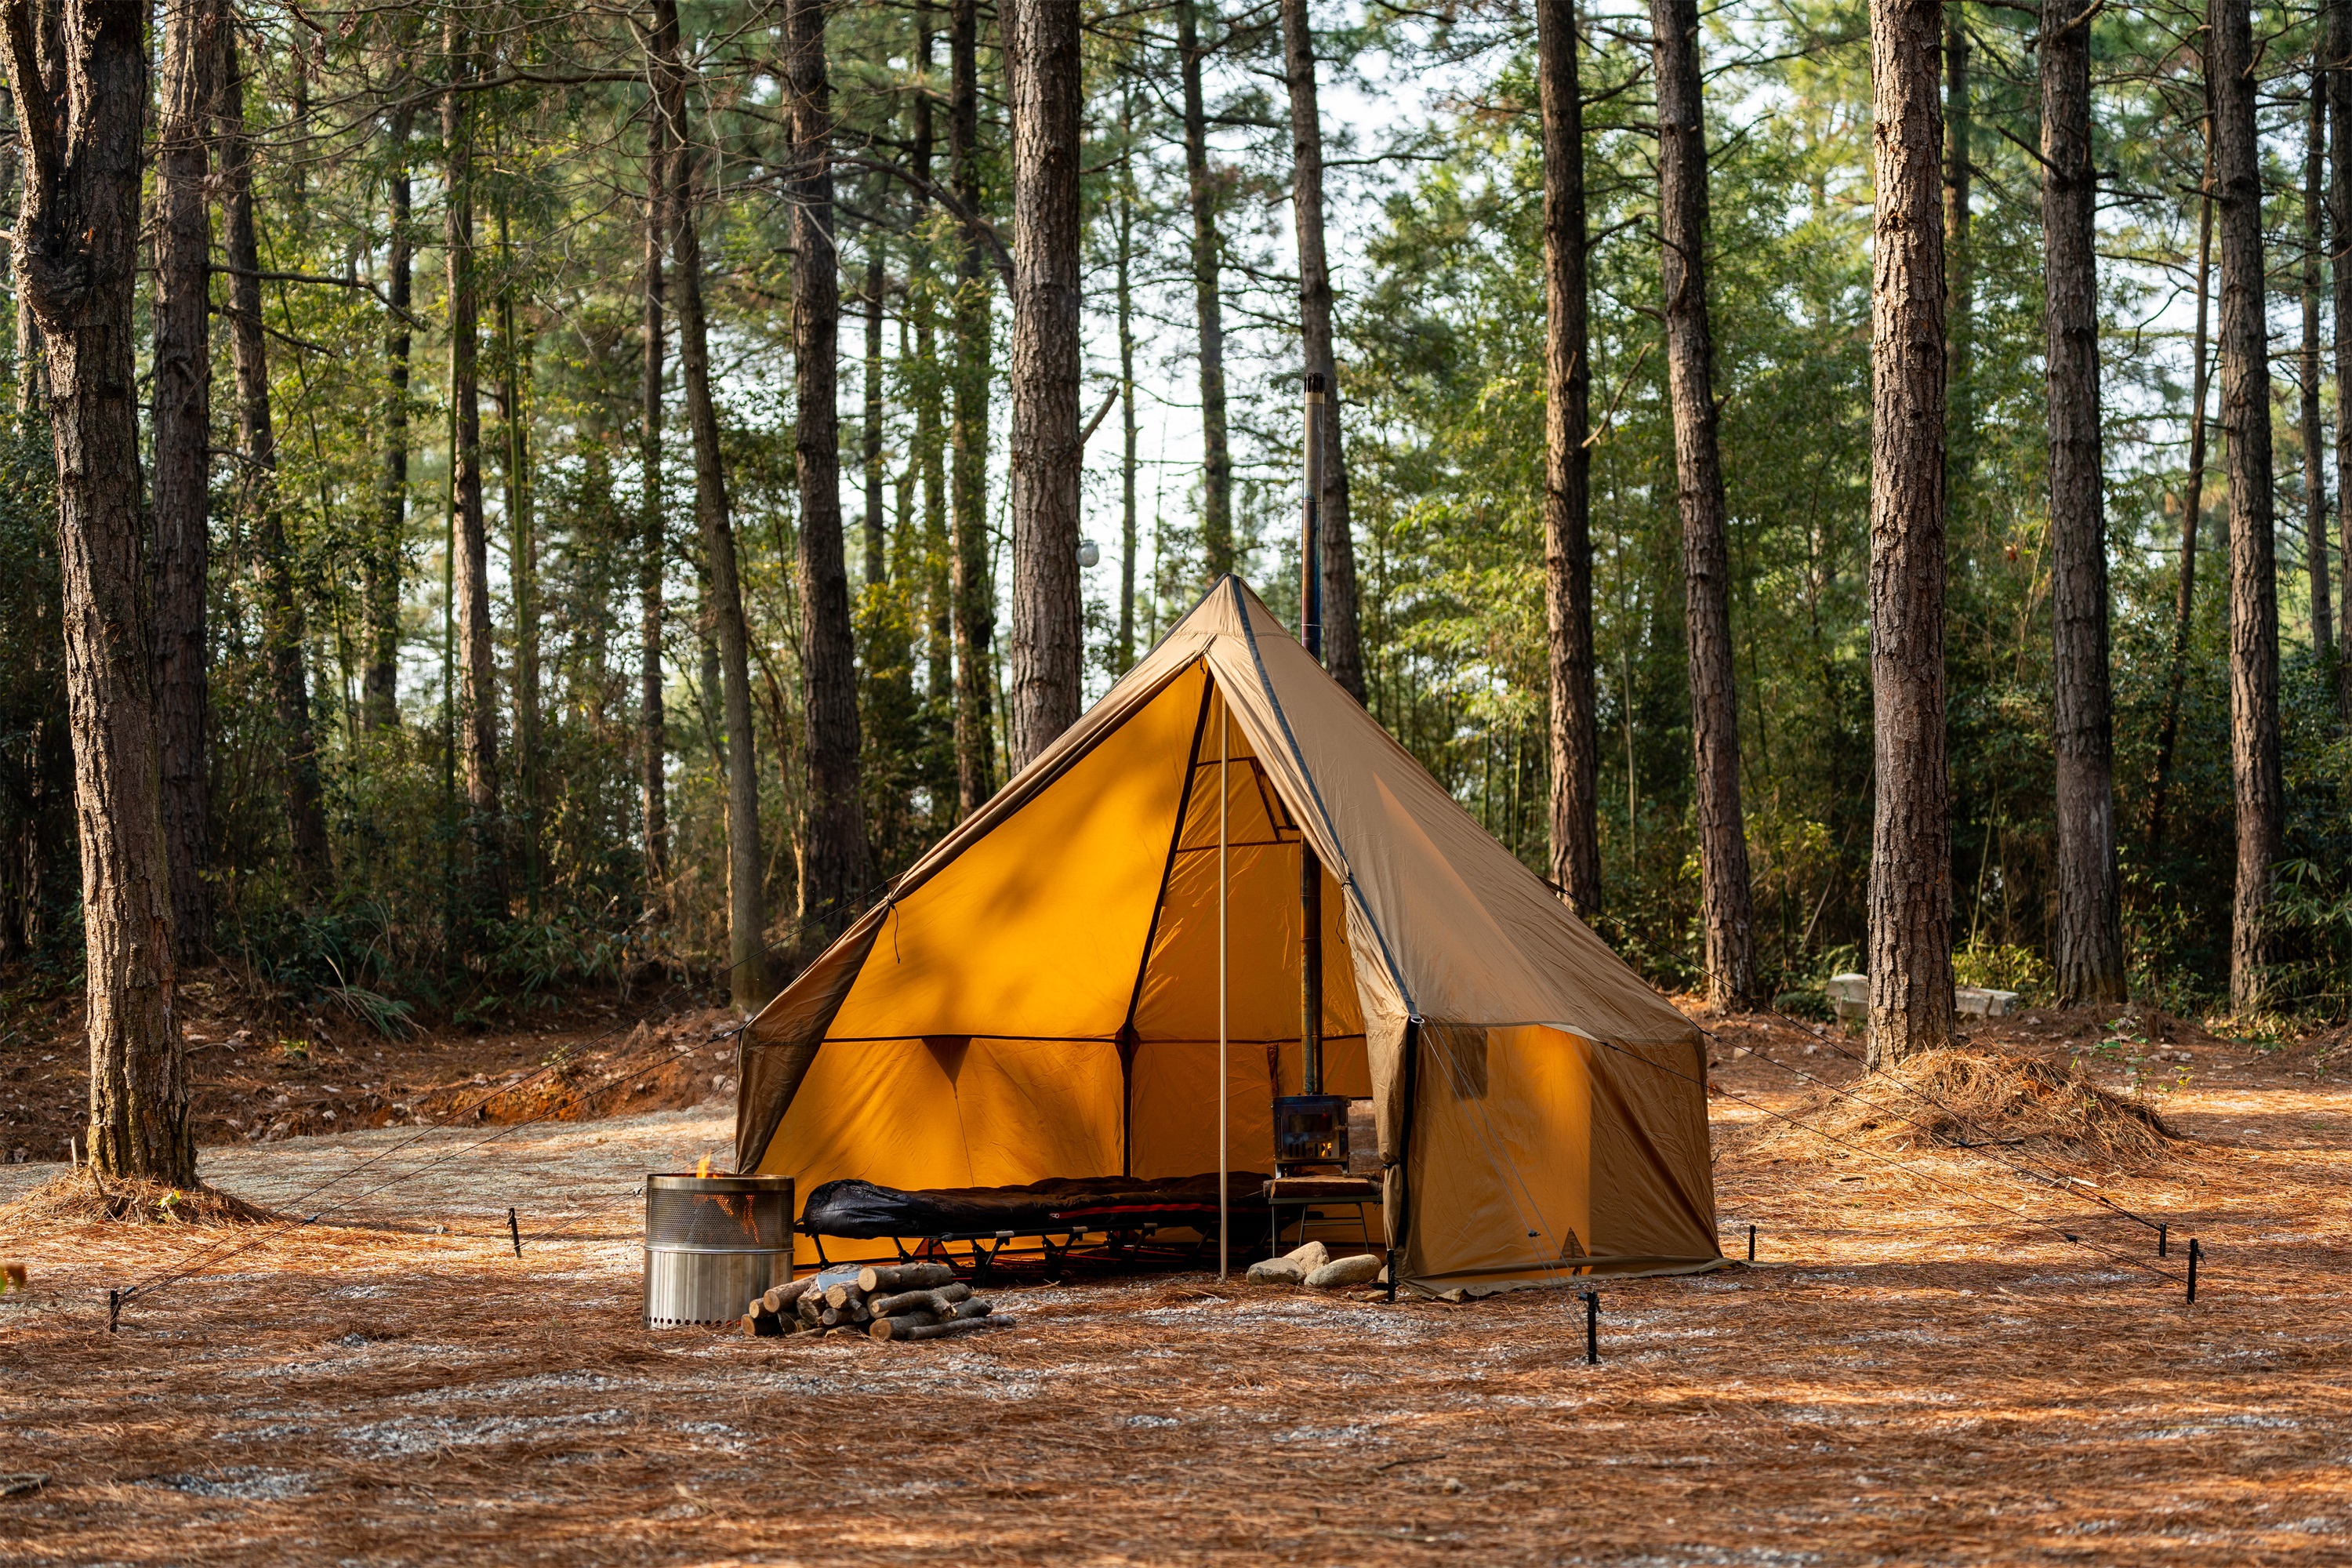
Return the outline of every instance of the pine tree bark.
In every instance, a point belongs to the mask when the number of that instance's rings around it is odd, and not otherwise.
[[[1571,910],[1588,921],[1600,915],[1602,897],[1598,815],[1598,728],[1592,619],[1589,420],[1590,386],[1588,257],[1583,136],[1575,0],[1538,0],[1538,77],[1544,158],[1543,240],[1547,305],[1547,380],[1544,513],[1549,736],[1549,863],[1552,879]]]
[[[2040,44],[2046,372],[2052,545],[2057,910],[2053,948],[2059,1005],[2109,1004],[2126,999],[2114,812],[2107,576],[2095,231],[2095,176],[2091,137],[2089,16],[2067,0],[2044,0]]]
[[[222,12],[217,0],[172,0],[167,7],[161,111],[155,157],[153,414],[155,570],[153,617],[163,766],[163,801],[177,960],[193,967],[209,949],[207,747],[209,513],[211,355],[208,328],[211,234],[207,192],[213,85],[217,76]]]
[[[480,384],[478,364],[479,304],[473,203],[472,93],[462,89],[478,71],[473,42],[455,18],[446,24],[445,47],[456,89],[442,94],[441,117],[446,164],[445,247],[451,341],[451,400],[455,416],[453,571],[458,685],[459,756],[466,797],[475,920],[505,918],[507,885],[499,783],[498,708],[481,460]]]
[[[528,910],[536,916],[540,907],[541,869],[540,857],[540,637],[537,574],[537,543],[532,494],[529,400],[531,382],[532,341],[529,332],[519,328],[511,279],[513,262],[504,211],[499,217],[501,247],[509,277],[499,302],[502,367],[500,415],[506,438],[505,502],[509,531],[509,570],[514,628],[513,682],[517,837]]]
[[[866,850],[860,786],[860,737],[855,645],[842,533],[837,407],[838,259],[830,147],[831,115],[824,39],[824,0],[789,0],[786,21],[794,168],[793,288],[800,520],[797,563],[801,604],[804,691],[806,797],[799,912],[803,940],[820,948],[855,918],[866,886]]]
[[[993,695],[993,588],[986,515],[992,326],[988,282],[978,238],[967,230],[959,235],[953,327],[956,345],[951,417],[951,509],[956,689],[955,729],[960,816],[970,816],[994,791]],[[953,0],[950,11],[950,179],[966,213],[982,211],[979,129],[978,0]]]
[[[1118,620],[1113,673],[1123,677],[1134,665],[1137,653],[1135,631],[1135,584],[1138,555],[1138,505],[1139,429],[1134,375],[1135,338],[1132,284],[1136,195],[1133,165],[1132,86],[1122,79],[1120,116],[1121,165],[1116,203],[1115,306],[1121,379],[1120,395],[1122,419],[1120,582]]]
[[[2300,358],[2301,429],[2305,482],[2305,548],[2313,647],[2323,671],[2334,663],[2330,553],[2327,525],[2326,429],[2322,405],[2321,300],[2321,258],[2326,247],[2324,211],[2326,139],[2326,63],[2324,54],[2315,61],[2307,100],[2307,132],[2304,196],[2305,239]]]
[[[1712,380],[1712,346],[1705,269],[1707,220],[1707,177],[1696,0],[1652,0],[1651,19],[1658,104],[1662,292],[1683,540],[1685,605],[1701,862],[1705,962],[1709,1002],[1717,1010],[1747,1010],[1756,1000],[1753,903],[1741,803],[1736,682],[1730,619],[1727,508]]]
[[[697,161],[685,108],[686,75],[674,44],[678,37],[675,0],[656,0],[656,36],[672,40],[673,51],[656,66],[657,89],[666,94],[677,140],[668,205],[672,225],[674,296],[696,479],[696,512],[702,547],[710,639],[715,643],[726,777],[730,999],[740,1011],[754,1012],[769,996],[755,739],[750,690],[748,638],[709,366],[708,330],[702,298]],[[839,513],[837,489],[832,499],[832,531],[838,573]],[[807,463],[812,434],[803,416],[799,438],[801,461]],[[830,395],[823,405],[828,436],[832,428]],[[795,298],[796,347],[803,307]],[[823,525],[803,513],[803,531]],[[825,256],[828,279],[833,258],[827,236]],[[829,470],[830,482],[837,488],[837,466]],[[809,481],[803,472],[803,506]],[[850,699],[854,737],[854,689]]]
[[[1941,0],[1873,0],[1871,10],[1874,106],[1873,405],[1870,592],[1875,790],[1867,944],[1871,1062],[1877,1065],[1948,1044],[1953,1029],[1949,860],[1949,799],[1945,720],[1945,271],[1939,195],[1944,136],[1937,100]]]
[[[883,394],[886,268],[882,248],[877,236],[870,243],[864,293],[865,352],[862,383],[863,416],[860,432],[865,510],[863,521],[864,582],[868,588],[883,586],[887,576],[883,442],[884,397]]]
[[[245,121],[242,68],[233,28],[223,29],[218,125],[225,200],[225,242],[229,271],[229,315],[245,473],[241,489],[250,500],[256,555],[261,579],[262,639],[281,755],[281,784],[296,874],[308,893],[324,891],[332,872],[305,666],[306,631],[285,524],[271,407],[253,180],[252,142]]]
[[[2156,763],[2150,793],[2148,853],[2152,860],[2162,851],[2166,840],[2168,802],[2191,638],[2209,428],[2210,279],[2214,215],[2210,70],[2206,81],[2208,111],[2204,118],[2206,153],[2200,192],[2192,377],[2192,405],[2187,475],[2182,500],[2181,541],[2173,629],[2168,659],[2167,687],[2158,723]]]
[[[1300,269],[1302,343],[1305,373],[1324,376],[1324,479],[1318,542],[1324,662],[1333,679],[1362,703],[1365,698],[1349,491],[1333,327],[1333,295],[1325,241],[1324,155],[1316,71],[1317,63],[1308,0],[1280,0],[1293,142],[1293,206]]]
[[[916,373],[911,379],[915,415],[915,455],[921,500],[929,698],[935,710],[952,717],[954,699],[954,594],[945,477],[945,437],[935,316],[937,294],[929,243],[912,247],[908,303],[916,335]],[[912,103],[909,163],[916,179],[917,229],[925,231],[931,219],[930,185],[936,138],[932,74],[936,51],[935,10],[920,2],[915,7],[918,62],[922,86]],[[952,780],[932,778],[935,821],[943,826],[950,815],[944,804],[953,789]]]
[[[1946,98],[1944,191],[1947,258],[1948,448],[1949,467],[1948,509],[1956,514],[1965,508],[1974,442],[1973,361],[1972,148],[1969,58],[1964,0],[1948,0],[1945,16],[1945,87]]]
[[[1212,582],[1235,568],[1231,504],[1232,468],[1229,442],[1221,284],[1221,243],[1217,228],[1217,187],[1209,164],[1202,67],[1206,52],[1199,39],[1198,0],[1177,0],[1176,9],[1188,197],[1192,223],[1191,257],[1198,331],[1198,356],[1203,458],[1201,527],[1205,572]]]
[[[1076,8],[1055,0],[1008,0],[1007,48],[1011,91],[1014,213],[1014,275],[1013,290],[1011,478],[1014,610],[1008,690],[1010,764],[1016,772],[1038,756],[1077,719],[1080,708],[1082,646],[1078,546],[1081,447],[1078,443],[1080,80],[1079,25]]]
[[[145,5],[122,0],[72,0],[63,19],[75,47],[40,53],[22,0],[6,16],[7,76],[27,155],[13,247],[19,293],[42,336],[57,467],[64,638],[81,859],[90,1077],[89,1159],[100,1171],[187,1184],[196,1178],[185,1060],[174,1017],[171,873],[162,804],[161,737],[147,602],[136,399],[134,291],[140,230],[142,116],[124,109],[145,101]]]
[[[2344,503],[2352,491],[2352,419],[2345,416],[2345,400],[2352,386],[2352,5],[2344,0],[2325,0],[2323,22],[2328,68],[2326,73],[2329,139],[2328,222],[2336,241],[2331,253],[2335,365],[2338,406],[2336,432],[2338,559],[2342,574],[2336,598],[2339,616],[2337,676],[2339,716],[2352,725],[2352,507]]]
[[[367,653],[362,685],[362,722],[371,733],[395,727],[403,560],[407,512],[414,247],[411,172],[407,155],[414,126],[414,107],[404,102],[391,117],[388,134],[394,162],[389,174],[385,341],[388,387],[383,407],[378,528],[363,563],[362,598]]]
[[[2272,869],[2281,842],[2284,789],[2280,751],[2273,482],[2261,205],[2262,193],[2252,31],[2247,0],[2216,0],[2213,8],[2214,148],[2220,238],[2222,420],[2230,523],[2231,732],[2236,838],[2231,976],[2231,1007],[2243,1016],[2263,1005]]]
[[[675,5],[659,9],[646,40],[656,88],[650,95],[646,166],[646,223],[642,272],[642,325],[639,447],[640,494],[635,576],[639,601],[639,686],[638,749],[644,900],[648,915],[657,922],[668,917],[669,847],[666,785],[667,736],[664,683],[665,578],[667,561],[667,531],[664,515],[663,434],[666,334],[664,259],[671,226],[668,198],[678,137],[674,115],[682,106],[682,95],[665,76],[665,68],[678,58],[677,25]]]

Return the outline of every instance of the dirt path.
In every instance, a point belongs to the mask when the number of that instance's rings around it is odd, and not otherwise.
[[[970,1340],[903,1347],[636,1329],[638,1178],[725,1147],[727,1108],[520,1129],[309,1229],[289,1230],[131,1308],[110,1337],[101,1294],[205,1237],[114,1226],[0,1225],[0,1256],[30,1263],[33,1290],[0,1302],[1,1469],[48,1479],[0,1502],[0,1557],[12,1563],[878,1563],[921,1560],[1022,1563],[2310,1563],[2352,1562],[2352,1092],[2284,1070],[2217,1088],[2207,1071],[2166,1103],[2199,1151],[2147,1174],[2088,1173],[2102,1194],[2173,1223],[2173,1258],[2095,1203],[1969,1154],[1743,1153],[1742,1125],[1798,1104],[1803,1086],[1726,1044],[1717,1110],[1726,1250],[1759,1225],[1762,1267],[1604,1288],[1601,1365],[1586,1367],[1573,1299],[1538,1291],[1457,1306],[1319,1297],[1176,1276],[998,1292],[1008,1323]],[[211,1152],[206,1165],[231,1190],[276,1205],[407,1133],[385,1130]],[[2195,1308],[2183,1307],[2179,1248],[2192,1233],[2210,1249]],[[1787,1028],[1741,1037],[1834,1075]],[[2001,1205],[2047,1219],[2082,1239],[2018,1224]],[[509,1203],[525,1226],[520,1260],[503,1234]],[[0,1199],[29,1178],[0,1172]]]

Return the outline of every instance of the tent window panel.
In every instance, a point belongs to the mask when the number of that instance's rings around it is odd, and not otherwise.
[[[1478,1034],[1483,1037],[1487,1089],[1483,1098],[1462,1098],[1444,1087],[1433,1041],[1422,1075],[1412,1153],[1414,1235],[1412,1273],[1427,1280],[1459,1275],[1481,1279],[1570,1278],[1575,1259],[1592,1250],[1592,1099],[1589,1049],[1572,1036],[1540,1026],[1486,1030],[1433,1029],[1431,1035]]]

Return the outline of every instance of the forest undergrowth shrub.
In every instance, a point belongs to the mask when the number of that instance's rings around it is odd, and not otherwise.
[[[215,932],[222,956],[234,959],[284,1003],[303,1008],[330,1005],[385,1037],[401,1037],[415,1027],[414,1005],[399,994],[416,990],[418,979],[392,962],[393,911],[379,900],[362,898],[336,905],[307,907],[276,900],[247,910],[236,923]]]
[[[2040,950],[2021,944],[1995,942],[1974,934],[1968,941],[1956,946],[1953,954],[1954,981],[1958,986],[2015,992],[2024,1005],[2044,1005],[2051,993],[2055,973]]]

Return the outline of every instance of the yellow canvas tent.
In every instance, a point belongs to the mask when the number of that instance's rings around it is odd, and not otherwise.
[[[1018,1184],[1052,1177],[1188,1174],[1219,1169],[1219,862],[1226,890],[1225,1147],[1234,1169],[1272,1169],[1272,1098],[1300,1089],[1301,837],[1322,864],[1326,1089],[1373,1099],[1385,1178],[1381,1215],[1405,1285],[1431,1289],[1540,1282],[1582,1273],[1683,1272],[1718,1264],[1701,1048],[1695,1027],[1644,984],[1379,727],[1237,578],[1227,577],[1070,731],[931,850],[754,1021],[743,1037],[737,1168],[796,1177],[798,1192],[845,1176],[905,1189]]]

